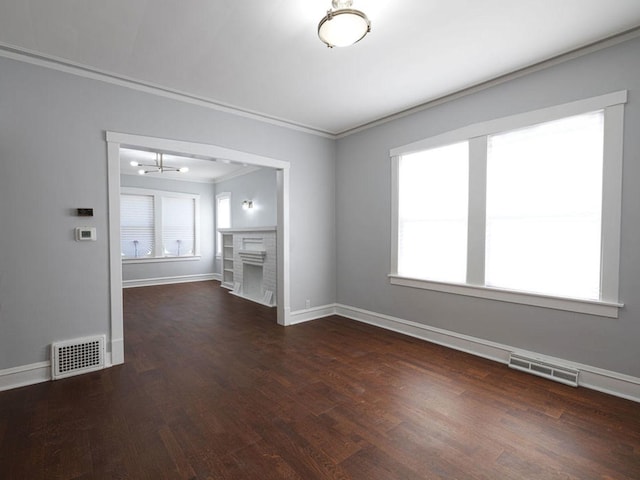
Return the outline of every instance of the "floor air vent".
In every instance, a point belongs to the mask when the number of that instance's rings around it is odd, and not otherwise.
[[[579,372],[578,370],[545,362],[535,359],[512,353],[509,359],[509,367],[546,378],[568,385],[577,387]]]
[[[100,336],[91,337],[60,342],[52,344],[52,379],[57,379],[80,374],[104,368],[105,350],[105,335]]]

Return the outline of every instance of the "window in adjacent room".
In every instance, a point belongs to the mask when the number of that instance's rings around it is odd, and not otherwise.
[[[166,197],[162,196],[162,232],[163,256],[177,256],[194,255],[195,247],[195,200],[190,197]]]
[[[123,260],[157,260],[198,256],[199,232],[199,195],[133,188],[123,188],[120,201],[121,217],[121,251]]]
[[[231,227],[230,195],[229,191],[216,195],[216,256],[221,257],[222,255],[222,236],[219,229]]]
[[[153,256],[155,251],[154,200],[153,195],[144,195],[122,194],[120,203],[121,213],[121,246],[123,258],[147,258]]]

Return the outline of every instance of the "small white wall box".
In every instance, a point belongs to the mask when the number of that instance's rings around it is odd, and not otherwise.
[[[96,227],[76,227],[75,232],[75,237],[76,241],[96,241]]]

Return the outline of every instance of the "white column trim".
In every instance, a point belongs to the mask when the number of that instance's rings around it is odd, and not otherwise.
[[[277,173],[277,191],[278,201],[276,237],[277,255],[277,324],[285,326],[290,324],[290,214],[290,171],[287,163],[286,168],[279,169]]]
[[[107,339],[107,350],[111,352],[112,365],[124,364],[123,304],[122,295],[122,265],[120,243],[120,162],[119,151],[121,146],[117,143],[107,142],[108,177],[108,214],[109,236],[109,270],[110,324],[110,333]]]
[[[120,173],[119,150],[121,146],[204,156],[257,166],[278,169],[278,224],[277,228],[278,264],[278,297],[277,312],[278,323],[287,326],[290,308],[289,225],[289,203],[290,187],[289,174],[290,162],[214,145],[107,131],[106,135],[107,147],[109,215],[109,230],[110,308],[111,332],[109,343],[112,353],[112,361],[114,365],[124,362],[124,344],[122,302],[122,268],[120,250]]]
[[[601,284],[602,288],[601,299],[606,301],[619,302],[619,271],[621,234],[623,159],[624,103],[605,108],[604,115],[604,135],[603,154],[605,159],[603,174],[603,192],[601,228],[602,236],[601,253]]]

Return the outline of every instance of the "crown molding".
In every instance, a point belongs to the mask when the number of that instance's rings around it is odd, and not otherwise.
[[[6,43],[0,42],[0,57],[7,58],[67,73],[82,77],[100,81],[167,98],[258,121],[265,123],[335,140],[335,133],[316,128],[232,105],[223,103],[209,98],[200,96],[141,80],[88,66],[59,57],[45,54]]]
[[[334,135],[335,139],[343,138],[398,119],[453,101],[510,81],[551,67],[619,44],[640,37],[640,27],[634,28],[565,52],[543,61],[513,71],[489,80],[459,90],[453,91],[412,107],[340,132]]]
[[[116,85],[215,110],[330,139],[340,139],[369,129],[443,104],[490,88],[521,77],[630,40],[640,36],[640,26],[628,30],[562,53],[551,58],[459,90],[455,90],[414,106],[380,118],[337,132],[328,131],[216,101],[211,99],[99,69],[58,57],[45,54],[6,43],[0,42],[0,56]]]

